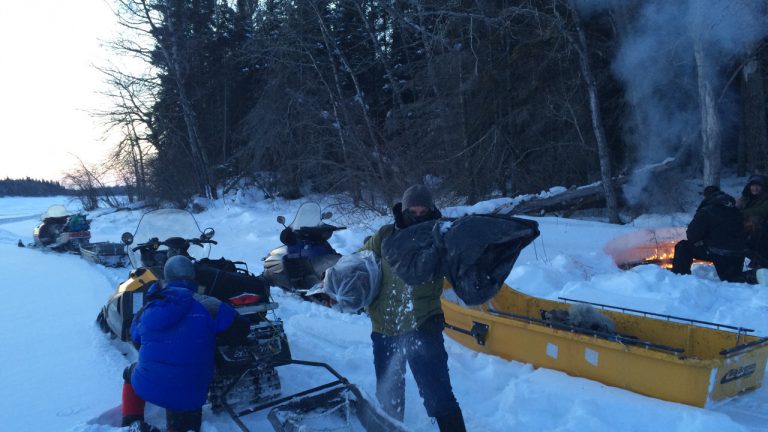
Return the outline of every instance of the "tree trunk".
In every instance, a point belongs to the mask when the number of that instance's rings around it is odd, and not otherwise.
[[[215,192],[211,182],[208,167],[208,161],[203,147],[199,138],[197,122],[197,115],[187,94],[184,77],[182,76],[179,53],[177,29],[172,25],[174,18],[170,17],[168,20],[170,29],[173,34],[170,52],[166,49],[162,50],[165,54],[167,64],[176,84],[178,95],[187,132],[191,152],[198,171],[200,187],[206,198],[211,199],[215,197]]]
[[[743,127],[746,168],[751,174],[765,169],[768,158],[768,128],[766,124],[766,96],[764,90],[764,84],[759,61],[753,57],[742,67],[742,85],[743,91],[742,96],[744,109],[743,114]]]
[[[127,121],[130,130],[126,132],[130,140],[131,150],[130,152],[135,165],[136,189],[137,199],[142,200],[146,199],[146,181],[145,160],[140,139],[132,121]]]
[[[134,179],[136,187],[136,200],[142,200],[142,194],[143,188],[141,174],[141,170],[139,158],[137,154],[137,147],[134,136],[129,136],[130,144],[130,152],[131,156]]]
[[[711,78],[714,66],[709,62],[702,43],[700,39],[696,39],[694,45],[694,51],[696,63],[701,119],[703,176],[702,178],[704,185],[720,186],[721,158],[721,134],[718,113]]]
[[[578,56],[582,77],[585,82],[588,91],[593,130],[596,139],[603,187],[605,195],[608,218],[611,223],[621,223],[618,210],[618,201],[613,178],[610,153],[600,110],[599,97],[596,83],[588,56],[588,49],[586,35],[577,10],[572,0],[570,0],[569,5],[577,32],[578,40],[572,42],[575,46]]]
[[[747,117],[748,117],[747,110],[749,105],[748,98],[748,92],[746,80],[743,69],[742,70],[742,77],[740,85],[741,103],[742,114],[740,118],[737,148],[737,168],[736,172],[737,176],[741,177],[746,176],[748,159],[747,135],[746,130],[748,126]]]

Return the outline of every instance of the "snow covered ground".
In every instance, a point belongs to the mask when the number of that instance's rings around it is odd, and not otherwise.
[[[66,198],[0,198],[0,278],[3,282],[0,306],[0,430],[21,431],[115,432],[118,428],[87,423],[120,403],[121,370],[132,361],[131,354],[126,356],[95,327],[94,318],[118,282],[126,276],[127,269],[105,269],[72,255],[48,253],[17,247],[17,241],[31,242],[31,232],[49,204],[66,204],[71,211],[79,207]],[[477,353],[446,338],[452,382],[470,431],[731,431],[768,430],[768,388],[762,388],[708,409],[666,402],[561,373]],[[561,296],[753,328],[758,335],[768,335],[768,287],[719,282],[709,266],[695,267],[693,276],[678,276],[655,266],[643,266],[621,272],[602,249],[611,238],[643,228],[686,224],[690,214],[660,217],[646,216],[633,225],[625,226],[550,217],[536,219],[543,235],[524,251],[506,282],[529,294],[551,299]],[[373,372],[369,320],[363,315],[344,315],[273,290],[295,358],[327,362],[370,395],[374,394],[375,380]],[[291,217],[300,202],[264,201],[238,196],[235,200],[219,201],[212,208],[196,216],[201,226],[215,227],[218,243],[210,256],[244,260],[256,274],[262,270],[260,258],[279,243],[280,226],[274,220],[279,213]],[[120,233],[134,229],[141,211],[111,212],[105,209],[92,213],[92,241],[119,241]],[[437,431],[437,427],[426,415],[414,382],[409,375],[405,424],[414,431]],[[378,218],[337,233],[330,242],[342,253],[354,252],[371,232],[388,218]],[[229,432],[240,430],[228,417],[204,411],[203,431]],[[474,206],[446,209],[445,216],[487,211],[510,200],[495,200]],[[280,370],[285,387],[301,387],[306,377],[303,372]],[[272,430],[262,413],[244,418],[253,431]],[[148,420],[163,425],[163,411],[149,406]]]

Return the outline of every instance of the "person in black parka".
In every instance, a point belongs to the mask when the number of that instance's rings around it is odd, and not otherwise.
[[[713,262],[719,277],[722,281],[739,282],[744,282],[744,276],[742,272],[744,263],[746,243],[742,214],[736,207],[735,199],[715,186],[707,186],[703,193],[704,197],[687,229],[687,239],[676,243],[672,271],[678,274],[690,274],[693,260],[698,259]]]

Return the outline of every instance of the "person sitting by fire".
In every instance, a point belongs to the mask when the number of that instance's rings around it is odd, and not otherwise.
[[[736,207],[735,199],[715,186],[707,186],[702,193],[704,197],[687,229],[687,240],[682,240],[675,245],[672,272],[679,274],[691,274],[691,265],[695,259],[711,261],[714,265],[720,280],[732,282],[744,282],[743,268],[745,255],[746,239],[742,214]]]
[[[744,219],[744,224],[747,236],[747,255],[750,259],[750,268],[764,267],[768,267],[768,189],[766,189],[766,177],[761,175],[752,175],[748,180],[747,184],[744,188],[741,195],[737,201],[737,206],[742,212]]]

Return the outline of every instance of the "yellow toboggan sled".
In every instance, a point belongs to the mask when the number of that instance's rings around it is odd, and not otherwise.
[[[529,296],[504,285],[499,293],[485,305],[468,307],[450,300],[452,290],[447,290],[442,300],[446,321],[446,334],[460,343],[474,350],[594,380],[656,398],[703,407],[761,386],[768,357],[768,338],[751,335],[752,330],[748,329],[596,304],[590,304],[615,324],[615,334],[569,326],[543,319],[543,311],[566,311],[579,302],[574,300],[552,301]]]

